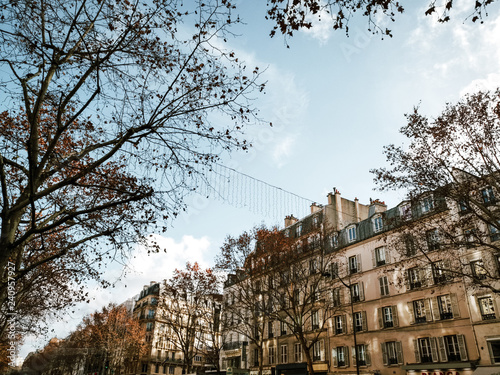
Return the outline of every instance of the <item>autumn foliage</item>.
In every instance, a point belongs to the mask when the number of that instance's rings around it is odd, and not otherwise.
[[[135,2],[111,0],[78,0],[70,4],[61,0],[18,2],[0,0],[3,27],[0,32],[2,76],[0,80],[4,99],[0,113],[0,199],[1,203],[0,270],[0,338],[5,339],[8,281],[15,283],[15,309],[18,314],[18,332],[37,332],[48,314],[87,299],[80,286],[90,279],[107,282],[100,277],[105,266],[112,260],[126,261],[127,249],[142,241],[152,252],[160,249],[144,239],[149,232],[166,230],[168,222],[184,208],[183,197],[195,189],[222,152],[247,149],[249,145],[242,137],[243,126],[255,120],[255,109],[248,103],[249,95],[262,91],[263,85],[258,84],[259,68],[248,69],[224,43],[231,35],[233,5],[226,1],[192,2],[169,1]],[[7,266],[14,274],[9,278]]]

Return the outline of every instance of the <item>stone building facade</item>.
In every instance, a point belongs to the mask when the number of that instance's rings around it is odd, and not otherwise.
[[[442,223],[460,214],[460,203],[438,199],[437,195],[427,194],[412,202],[404,202],[389,210],[383,202],[376,200],[366,205],[345,199],[336,190],[328,195],[328,205],[311,205],[311,215],[301,219],[286,217],[283,234],[297,243],[295,250],[301,252],[300,264],[309,266],[310,278],[322,277],[317,290],[318,297],[308,301],[298,293],[298,298],[315,306],[308,314],[308,321],[304,323],[305,336],[314,341],[310,348],[314,373],[322,375],[337,374],[429,375],[486,375],[500,372],[500,314],[497,295],[488,289],[475,287],[472,281],[481,279],[487,273],[498,276],[500,271],[498,258],[484,247],[461,246],[453,249],[445,246],[446,240],[440,230]],[[232,332],[231,324],[225,328],[224,339],[231,337],[231,345],[225,342],[224,366],[231,372],[247,372],[251,375],[258,374],[260,360],[263,375],[298,375],[307,373],[305,353],[296,333],[271,316],[279,316],[275,312],[260,315],[259,319],[273,320],[266,325],[261,359],[251,338]],[[226,302],[233,303],[239,287],[249,280],[243,269],[239,275],[230,275],[225,286],[224,297]],[[288,272],[281,263],[279,270],[270,268],[265,272],[279,274]],[[492,230],[487,241],[497,241],[496,231]],[[471,278],[461,273],[464,268],[472,270]],[[255,278],[265,279],[263,274]],[[291,275],[290,284],[295,281]]]

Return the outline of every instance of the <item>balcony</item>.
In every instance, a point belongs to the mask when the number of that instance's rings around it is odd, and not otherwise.
[[[491,313],[487,314],[482,314],[482,319],[485,320],[489,320],[496,319],[496,317],[495,313]]]
[[[441,312],[440,315],[441,320],[453,319],[453,313],[451,312]]]

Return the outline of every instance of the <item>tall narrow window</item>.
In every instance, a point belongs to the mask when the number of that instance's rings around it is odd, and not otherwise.
[[[383,221],[381,216],[376,216],[373,220],[373,229],[375,233],[382,231],[383,227]]]
[[[385,296],[389,295],[389,285],[387,276],[383,276],[379,278],[379,280],[380,292],[381,296]]]
[[[294,359],[296,363],[302,362],[302,345],[299,343],[295,343],[294,346]]]
[[[351,242],[355,241],[357,238],[356,230],[356,226],[351,226],[347,229],[348,237],[348,241]]]
[[[379,248],[375,248],[374,252],[375,258],[375,266],[381,266],[386,264],[386,248],[384,247],[377,247]]]
[[[286,364],[288,361],[288,346],[286,345],[281,345],[281,363]]]

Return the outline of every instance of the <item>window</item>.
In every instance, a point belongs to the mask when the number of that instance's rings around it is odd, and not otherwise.
[[[175,368],[174,366],[170,366],[169,369],[169,374],[171,375],[175,373]]]
[[[363,286],[363,282],[358,283],[352,284],[351,283],[350,289],[352,302],[356,302],[363,301],[364,299],[364,293]]]
[[[383,359],[383,364],[387,366],[388,365],[392,365],[403,364],[402,349],[401,342],[392,341],[386,342],[381,344],[382,353]]]
[[[354,330],[357,332],[366,331],[367,329],[366,320],[366,312],[362,311],[364,312],[355,312],[353,317],[354,321]]]
[[[194,357],[194,361],[197,362],[201,362],[202,360],[202,356],[197,355]]]
[[[151,331],[153,330],[153,324],[152,322],[148,322],[146,325],[146,331],[150,332]]]
[[[418,267],[414,267],[407,270],[407,287],[412,290],[418,288],[422,287],[422,280],[421,271]]]
[[[336,315],[338,316],[334,316],[334,326],[335,334],[341,334],[346,333],[346,325],[345,320],[346,320],[344,315]]]
[[[286,335],[287,333],[287,324],[283,321],[281,321],[280,324],[280,331],[281,335]]]
[[[316,214],[313,218],[313,228],[319,228],[320,220],[319,216],[317,215]]]
[[[409,257],[416,255],[417,251],[417,247],[415,242],[415,238],[411,235],[410,234],[406,234],[403,239],[404,239],[405,248],[406,252],[406,256]]]
[[[389,285],[387,276],[383,276],[379,278],[379,282],[380,292],[381,296],[385,296],[389,295]]]
[[[462,199],[458,201],[459,213],[462,214],[466,213],[470,211],[470,207],[468,199]]]
[[[379,321],[380,328],[388,328],[397,327],[398,323],[397,306],[387,306],[378,309],[378,313]]]
[[[148,364],[142,364],[141,368],[141,372],[143,372],[143,373],[148,371]]]
[[[423,299],[421,300],[413,301],[413,306],[414,322],[417,323],[422,323],[427,321],[426,308],[426,304]]]
[[[336,233],[331,236],[330,237],[330,244],[331,248],[337,248],[339,243],[338,242],[338,234]]]
[[[437,359],[437,350],[435,340],[435,338],[431,338],[425,337],[427,338],[421,338],[416,341],[416,345],[415,351],[416,361],[422,363],[429,363],[433,362],[433,357]],[[432,347],[430,346],[432,342]]]
[[[451,296],[449,295],[441,295],[443,296],[438,296],[436,300],[437,302],[439,312],[439,316],[441,320],[452,319],[454,318]]]
[[[319,312],[320,311],[316,310],[311,313],[311,319],[312,329],[315,330],[319,329],[320,327],[320,321]]]
[[[259,366],[259,349],[255,348],[253,351],[253,363],[255,367],[258,366]]]
[[[436,250],[440,248],[440,235],[439,230],[436,228],[430,230],[426,232],[426,238],[428,249],[429,251]]]
[[[268,349],[268,363],[270,364],[274,364],[275,362],[275,348],[274,346],[270,346]]]
[[[158,362],[155,366],[155,373],[159,373],[160,364],[159,366]]]
[[[167,372],[167,365],[163,365],[163,374],[166,374]]]
[[[500,239],[500,232],[499,225],[494,226],[494,225],[489,224],[488,227],[490,234],[490,239],[492,242],[496,241]]]
[[[370,364],[369,359],[367,348],[367,346],[363,344],[359,344],[361,345],[357,345],[353,351],[353,355],[356,362],[359,366],[367,366]]]
[[[308,248],[311,249],[315,249],[320,247],[321,242],[321,238],[319,233],[316,233],[309,237],[308,238]]]
[[[488,296],[484,297],[478,298],[478,302],[480,309],[481,315],[483,320],[487,320],[494,319],[496,318],[494,306],[492,297]]]
[[[373,224],[373,229],[375,233],[382,231],[383,227],[383,221],[381,216],[376,216],[378,217],[373,218],[372,222]]]
[[[338,262],[332,262],[330,266],[330,275],[332,279],[335,278],[337,278],[339,274],[338,269]]]
[[[281,345],[281,363],[287,363],[288,361],[288,346],[286,345]]]
[[[361,271],[361,261],[359,253],[358,255],[350,256],[348,259],[348,264],[349,270],[348,268],[349,274],[352,274],[357,273]]]
[[[158,350],[157,353],[157,359],[161,359],[161,356],[162,354],[161,350]]]
[[[447,356],[447,360],[450,361],[460,361],[461,357],[457,335],[449,335],[443,337],[445,351]]]
[[[313,345],[313,361],[319,361],[323,360],[323,340],[319,340],[321,341],[316,341]]]
[[[318,298],[318,294],[317,285],[310,285],[310,298],[311,302],[316,302]]]
[[[332,290],[332,303],[334,307],[339,307],[342,305],[343,297],[343,291],[341,287],[337,287]]]
[[[333,349],[332,356],[334,367],[345,367],[349,366],[348,353],[348,347],[344,346],[340,346]]]
[[[302,224],[300,223],[296,225],[295,229],[295,233],[296,237],[300,237],[302,234]]]
[[[434,201],[432,195],[431,195],[424,197],[421,201],[422,213],[427,213],[433,210],[434,208]]]
[[[477,237],[476,230],[473,228],[468,228],[470,229],[466,229],[463,231],[464,237],[464,241],[466,248],[473,248],[475,245]],[[490,235],[491,233],[491,227],[490,229]],[[493,238],[492,241],[494,241]]]
[[[295,343],[294,346],[294,360],[297,364],[298,363],[302,362],[302,347],[300,343]]]
[[[348,241],[351,242],[355,241],[357,239],[356,230],[356,226],[351,226],[347,228],[348,237]]]
[[[317,259],[310,259],[309,262],[309,271],[311,275],[316,273],[317,271]]]
[[[273,326],[274,328],[274,322],[272,321],[268,321],[268,338],[273,338],[274,336],[274,331]]]
[[[412,218],[411,205],[410,203],[408,203],[401,205],[399,208],[399,214],[402,220],[405,221],[409,220]]]
[[[432,264],[432,271],[433,279],[435,284],[443,283],[447,282],[450,278],[450,277],[449,273],[445,270],[449,269],[444,261],[437,261]]]
[[[384,247],[379,247],[374,249],[374,267],[376,267],[381,266],[386,264],[386,248]]]
[[[487,275],[487,271],[484,266],[484,264],[482,260],[475,260],[470,263],[470,264],[472,275],[475,279],[482,280],[486,279]]]
[[[493,192],[492,187],[485,187],[487,188],[481,189],[481,196],[484,204],[486,204],[486,205],[495,203],[496,200]]]
[[[488,347],[492,364],[499,364],[500,362],[500,338],[495,339],[487,340]]]
[[[155,311],[151,309],[147,311],[149,312],[148,313],[147,318],[149,319],[153,319],[155,315]]]

